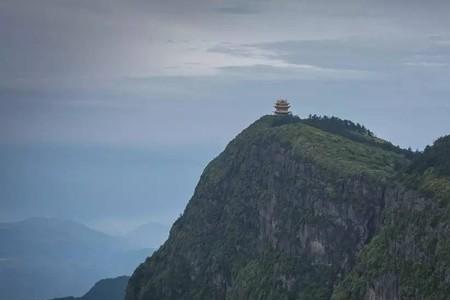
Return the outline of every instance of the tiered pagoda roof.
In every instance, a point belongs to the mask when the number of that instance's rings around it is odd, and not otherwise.
[[[290,105],[288,101],[284,99],[280,99],[278,100],[277,100],[274,106],[275,109],[274,114],[277,115],[288,115],[292,113],[289,111]]]

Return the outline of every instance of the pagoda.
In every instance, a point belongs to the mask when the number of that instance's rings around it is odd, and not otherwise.
[[[287,100],[283,99],[280,99],[276,101],[274,107],[275,109],[274,114],[277,115],[283,116],[284,115],[290,115],[291,113],[289,110],[290,106],[289,102]]]

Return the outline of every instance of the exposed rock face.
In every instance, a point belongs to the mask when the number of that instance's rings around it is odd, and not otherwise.
[[[343,283],[333,295],[334,287],[345,278],[346,283],[353,282],[345,276],[352,273],[354,265],[361,266],[358,256],[375,235],[378,243],[385,233],[384,224],[396,223],[397,206],[404,202],[415,209],[423,206],[423,199],[387,182],[386,178],[393,175],[396,167],[407,162],[402,155],[319,130],[300,123],[279,125],[279,119],[264,116],[230,143],[222,154],[208,165],[183,215],[174,224],[167,242],[150,258],[134,272],[127,289],[126,300],[205,299],[328,299],[356,295]],[[380,272],[376,277],[365,280],[356,299],[400,299],[399,276],[394,272]]]
[[[419,172],[409,170],[407,175],[400,179],[404,186],[386,190],[385,209],[383,213],[383,222],[379,232],[364,249],[359,256],[357,263],[334,290],[333,299],[345,300],[374,299],[384,300],[399,299],[449,299],[450,287],[450,179],[434,172],[432,167],[426,168],[420,156],[413,164],[423,169]],[[446,151],[438,150],[446,156],[436,161],[450,160],[450,147]],[[423,156],[427,161],[434,161],[426,150]],[[444,162],[438,166],[442,168],[438,173],[449,172],[443,166]],[[437,152],[432,147],[428,151]]]
[[[378,280],[376,280],[372,286],[368,288],[364,299],[369,300],[388,300],[386,299],[394,300],[398,300],[400,299],[398,286],[399,288],[398,280],[395,275],[390,274],[386,274],[381,276]]]

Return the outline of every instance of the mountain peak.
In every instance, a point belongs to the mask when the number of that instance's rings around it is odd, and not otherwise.
[[[168,240],[154,255],[137,268],[129,282],[126,300],[216,299],[222,300],[241,299],[255,300],[290,299],[310,300],[431,299],[444,299],[448,295],[449,277],[444,274],[450,267],[450,253],[448,204],[450,200],[450,181],[442,176],[446,171],[431,172],[427,169],[444,166],[448,158],[448,138],[440,139],[422,154],[402,149],[376,137],[372,132],[361,125],[334,117],[311,117],[306,120],[287,114],[262,116],[230,142],[222,153],[207,166],[182,216],[174,223]],[[426,171],[415,173],[404,179],[405,170],[423,163]],[[406,185],[407,180],[417,184]]]
[[[361,125],[334,117],[318,117],[307,119],[301,119],[296,116],[285,116],[267,115],[262,117],[247,128],[228,146],[232,148],[236,145],[252,144],[264,147],[273,144],[281,144],[284,148],[289,149],[299,158],[313,161],[328,169],[348,174],[363,173],[380,177],[386,177],[394,175],[396,170],[408,164],[411,154],[408,150],[404,150],[374,136],[372,132]],[[241,149],[233,149],[235,153]]]
[[[132,275],[127,291],[127,300],[204,299],[330,299],[334,283],[353,263],[358,251],[372,238],[381,221],[381,213],[385,204],[385,189],[384,180],[395,175],[397,169],[410,162],[403,154],[345,134],[334,133],[319,126],[322,121],[311,124],[297,117],[288,115],[268,115],[260,118],[231,141],[223,152],[207,166],[184,213],[174,224],[167,242]],[[368,139],[375,139],[366,130]],[[354,125],[345,122],[346,128]],[[342,122],[333,118],[331,122]]]

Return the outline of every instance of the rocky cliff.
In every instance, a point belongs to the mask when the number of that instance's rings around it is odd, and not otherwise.
[[[424,153],[416,158],[407,170],[398,174],[396,179],[400,183],[396,188],[389,190],[380,231],[364,249],[358,258],[358,262],[353,269],[335,289],[333,299],[362,299],[373,300],[420,299],[450,299],[450,177],[450,136],[436,140],[434,145],[425,149]]]
[[[220,155],[207,166],[185,211],[172,227],[168,241],[144,263],[138,267],[130,280],[127,290],[126,300],[203,299],[337,299],[394,299],[403,293],[404,282],[397,269],[381,268],[373,270],[372,259],[383,265],[392,264],[389,259],[403,255],[400,251],[410,251],[410,259],[421,257],[426,260],[431,254],[423,255],[415,246],[416,236],[407,230],[414,230],[415,214],[430,209],[434,215],[435,205],[420,193],[404,187],[411,178],[401,178],[397,175],[411,166],[411,154],[373,136],[370,132],[357,127],[351,122],[338,120],[333,130],[327,130],[319,120],[309,122],[293,117],[265,116],[253,124],[233,140]],[[423,228],[424,240],[430,239],[427,235],[432,228]],[[448,276],[438,280],[444,284]],[[433,222],[424,216],[423,222]],[[445,226],[440,221],[434,226]]]

